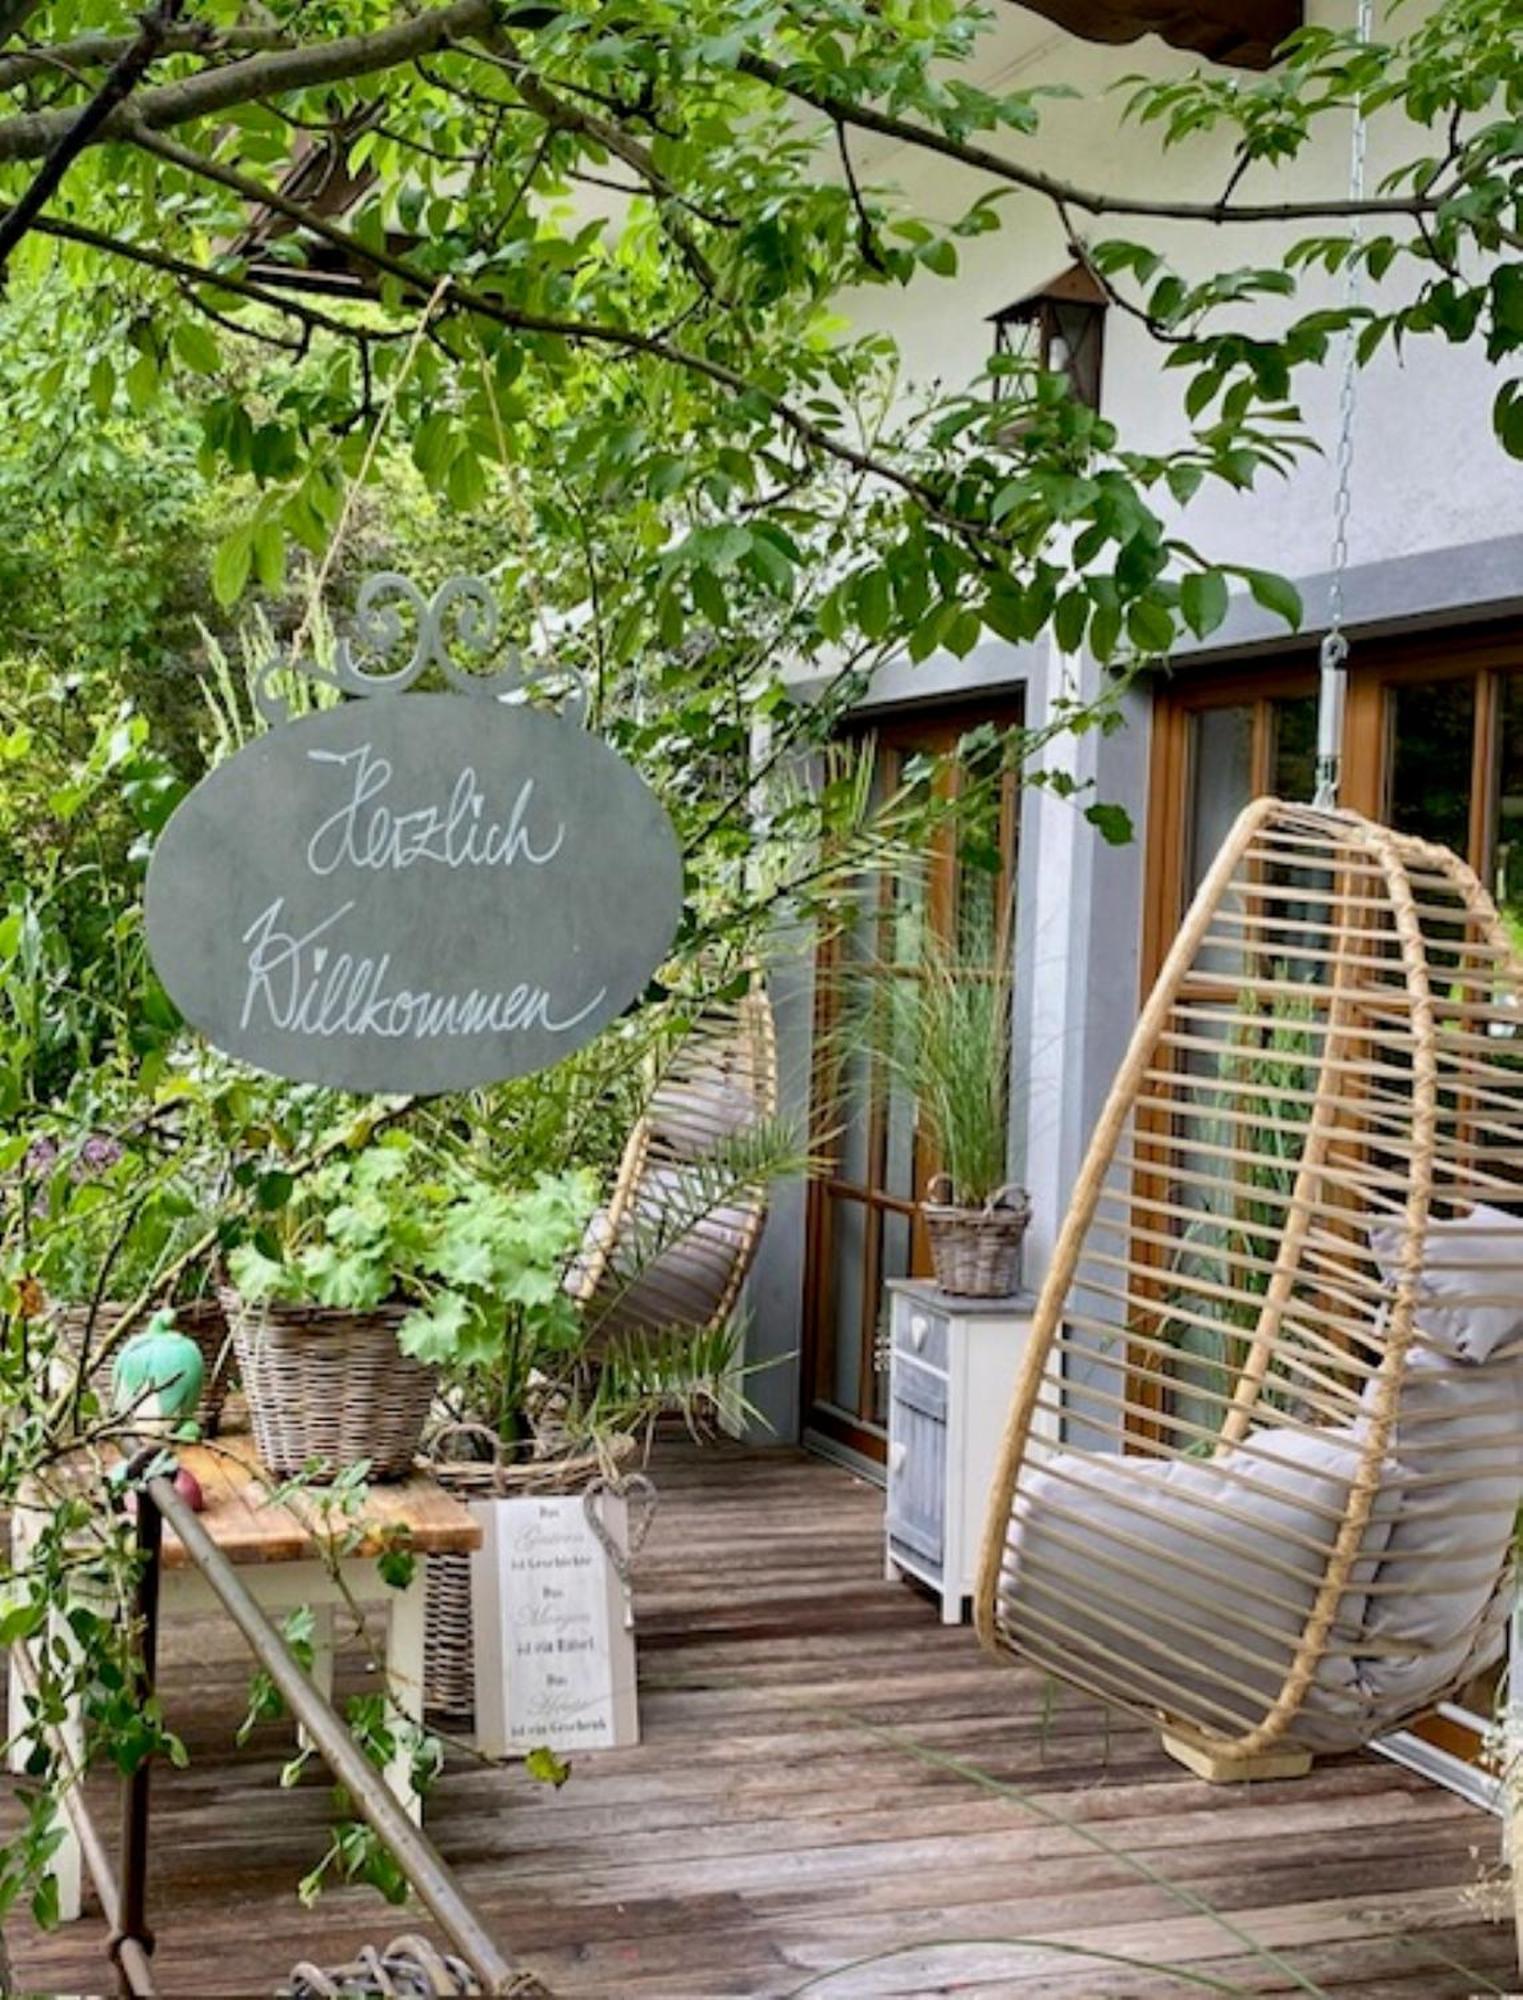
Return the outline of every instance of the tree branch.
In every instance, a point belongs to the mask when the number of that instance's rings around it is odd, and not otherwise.
[[[658,199],[684,207],[715,228],[736,228],[735,219],[703,207],[674,185],[659,171],[647,146],[612,121],[564,100],[519,60],[501,61],[525,105],[549,124],[565,132],[583,134],[627,164]]]
[[[783,398],[722,363],[678,345],[663,336],[599,322],[569,319],[512,307],[457,280],[451,284],[447,309],[463,309],[510,331],[556,337],[580,345],[600,346],[670,363],[737,396],[762,397],[774,419],[806,445],[855,470],[873,474],[915,499],[932,517],[959,534],[985,539],[977,525],[946,513],[936,487],[904,469],[854,447]],[[161,135],[129,128],[124,135],[144,151],[237,193],[245,202],[280,213],[339,250],[355,263],[396,278],[417,301],[430,300],[438,280],[384,247],[363,242],[325,217],[312,213],[280,191]]]
[[[880,274],[886,274],[888,267],[877,239],[877,233],[867,209],[852,159],[846,126],[838,118],[834,122],[839,154],[849,194],[857,217],[859,248],[865,264]]]
[[[1357,201],[1332,199],[1271,204],[1145,200],[1077,186],[1016,162],[985,146],[955,139],[937,129],[815,86],[797,70],[752,52],[737,56],[735,69],[833,121],[890,138],[1089,214],[1226,224],[1287,223],[1364,216],[1409,216],[1432,213],[1440,203],[1432,193]],[[495,0],[453,0],[451,4],[364,34],[255,55],[140,94],[133,105],[137,127],[155,132],[280,94],[383,71],[440,51],[455,43],[485,40],[512,48],[511,38],[495,24]],[[71,108],[21,115],[0,123],[0,161],[44,157],[72,124],[75,114]],[[128,136],[120,110],[94,136],[98,140]]]
[[[836,122],[895,139],[1091,215],[1126,215],[1217,224],[1287,222],[1344,217],[1390,215],[1414,216],[1438,206],[1431,197],[1252,204],[1153,201],[1089,190],[1017,163],[981,145],[956,140],[938,130],[815,87],[788,68],[755,54],[740,54],[735,68]]]
[[[319,330],[366,345],[372,342],[406,339],[408,330],[352,324],[230,273],[219,273],[149,246],[127,242],[73,221],[44,217],[34,225],[39,234],[60,240],[78,243],[104,254],[163,273],[190,287],[215,289],[238,296],[300,321],[312,330]],[[201,310],[211,310],[198,300],[191,301]]]
[[[496,0],[452,0],[452,4],[361,34],[253,56],[142,93],[133,105],[132,125],[158,131],[279,94],[385,71],[492,29]],[[0,124],[0,161],[45,156],[75,121],[73,108],[20,116]],[[96,141],[125,137],[128,122],[120,109],[93,134]]]
[[[67,130],[61,133],[28,189],[0,222],[0,275],[4,270],[11,253],[23,239],[61,183],[72,161],[90,144],[125,103],[160,52],[164,37],[184,5],[184,0],[159,0],[157,7],[142,16],[139,35],[112,67],[95,96],[80,110],[71,112]]]
[[[92,69],[109,68],[132,48],[133,38],[98,34],[79,37],[73,41],[20,50],[0,59],[0,92],[36,76],[60,70],[74,75]],[[218,29],[207,23],[182,23],[167,30],[160,44],[162,54],[194,54],[247,53],[292,46],[292,37],[283,29],[247,27]]]

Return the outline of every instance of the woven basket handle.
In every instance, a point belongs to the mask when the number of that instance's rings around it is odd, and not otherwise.
[[[489,1462],[500,1469],[502,1462],[502,1440],[490,1426],[477,1422],[458,1420],[442,1425],[425,1441],[424,1456],[431,1463],[481,1463],[479,1458],[446,1448],[446,1443],[468,1438],[485,1440],[490,1447]]]
[[[1029,1196],[1023,1187],[1015,1183],[1006,1183],[997,1188],[988,1198],[982,1209],[973,1212],[991,1215],[1001,1212],[1029,1213]],[[951,1177],[945,1173],[938,1173],[930,1178],[926,1186],[925,1201],[931,1205],[949,1207],[959,1206],[954,1199],[954,1187]]]

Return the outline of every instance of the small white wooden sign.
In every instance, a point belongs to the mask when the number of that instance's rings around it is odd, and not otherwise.
[[[606,1548],[591,1524],[582,1496],[553,1496],[474,1502],[470,1509],[483,1526],[483,1545],[472,1557],[477,1747],[493,1757],[545,1747],[564,1752],[631,1745],[639,1741],[634,1639],[623,1584]],[[628,1508],[623,1498],[603,1492],[594,1502],[605,1532],[621,1550],[628,1550]]]

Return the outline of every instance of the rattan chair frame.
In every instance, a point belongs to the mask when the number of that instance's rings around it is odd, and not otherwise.
[[[1523,1196],[1523,1071],[1504,1058],[1523,966],[1477,876],[1450,852],[1360,817],[1259,799],[1243,811],[1202,883],[1153,989],[1094,1131],[1041,1293],[992,1488],[975,1606],[982,1640],[1161,1723],[1173,1750],[1208,1777],[1282,1775],[1307,1767],[1295,1727],[1320,1668],[1337,1650],[1339,1608],[1369,1581],[1363,1555],[1373,1510],[1407,1503],[1391,1459],[1417,1327],[1414,1316],[1431,1219]],[[1343,1504],[1303,1547],[1287,1549],[1287,1572],[1316,1580],[1292,1643],[1272,1628],[1273,1607],[1247,1605],[1225,1641],[1208,1608],[1182,1611],[1166,1645],[1129,1598],[1126,1547],[1089,1602],[1065,1602],[1062,1576],[1023,1573],[1018,1525],[1055,1424],[1111,1427],[1111,1447],[1157,1459],[1197,1458],[1219,1468],[1233,1498],[1197,1502],[1191,1521],[1207,1569],[1254,1515],[1254,1484],[1273,1433],[1322,1428],[1344,1419],[1358,1448]],[[1224,1090],[1198,1067],[1246,1044],[1262,1049],[1267,1005],[1284,1005],[1316,1084],[1283,1097],[1273,1075]],[[1239,1314],[1229,1365],[1195,1369],[1192,1419],[1179,1413],[1182,1347],[1170,1332],[1220,1328],[1226,1308]],[[1164,1287],[1166,1249],[1209,1215],[1212,1277]],[[1382,1283],[1362,1233],[1369,1218],[1400,1224],[1400,1252]],[[1200,1639],[1210,1634],[1232,1663],[1203,1691]],[[1266,1140],[1288,1147],[1274,1186],[1263,1185]],[[1045,1527],[1059,1545],[1074,1516],[1049,1499]],[[1107,1341],[1126,1362],[1107,1379],[1091,1365]],[[1139,1502],[1136,1547],[1146,1547],[1148,1505]],[[1250,1217],[1231,1241],[1223,1212]]]

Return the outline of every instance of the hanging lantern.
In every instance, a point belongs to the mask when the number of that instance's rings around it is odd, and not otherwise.
[[[1088,269],[1076,264],[1057,278],[989,317],[994,330],[994,354],[1017,357],[1044,371],[1064,377],[1076,399],[1094,411],[1100,408],[1106,295]],[[1006,378],[996,377],[996,395],[1003,394]]]

